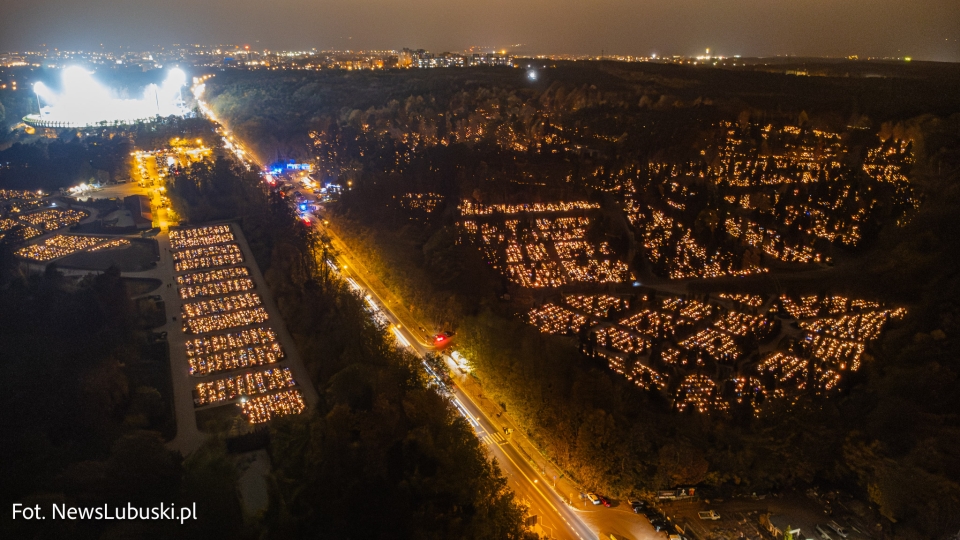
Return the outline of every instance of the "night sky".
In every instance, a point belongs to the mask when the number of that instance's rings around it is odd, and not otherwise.
[[[423,48],[436,52],[462,50],[472,46],[501,49],[522,53],[621,54],[696,55],[708,47],[717,55],[890,56],[960,62],[960,0],[533,0],[109,0],[1,0],[0,5],[0,50],[21,50],[39,47],[82,48],[129,46],[141,48],[178,43],[248,43],[254,48],[376,49]]]

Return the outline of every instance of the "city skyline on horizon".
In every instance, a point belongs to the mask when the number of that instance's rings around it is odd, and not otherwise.
[[[946,0],[932,0],[921,6],[909,6],[890,0],[857,0],[840,5],[826,5],[812,0],[786,5],[768,5],[760,1],[735,2],[719,0],[708,5],[691,6],[691,0],[671,3],[651,2],[630,3],[604,0],[588,5],[531,0],[477,4],[470,2],[440,3],[430,0],[419,0],[399,6],[380,0],[353,2],[326,1],[317,9],[298,0],[280,0],[267,6],[245,1],[229,4],[215,0],[194,7],[183,0],[163,0],[142,6],[125,6],[112,0],[93,0],[80,6],[61,0],[40,0],[29,5],[7,5],[0,9],[0,51],[24,51],[46,46],[62,49],[128,48],[146,50],[163,43],[246,43],[257,49],[290,50],[378,50],[408,48],[436,51],[502,50],[521,55],[569,55],[696,56],[709,48],[714,55],[754,57],[792,56],[809,57],[911,57],[918,60],[960,62],[960,4]]]
[[[522,47],[487,47],[473,46],[461,49],[430,49],[401,46],[386,48],[321,48],[317,47],[273,48],[263,46],[258,42],[217,43],[209,44],[192,42],[163,44],[141,47],[122,45],[111,47],[100,45],[89,48],[69,48],[43,43],[36,47],[16,50],[0,50],[0,61],[15,61],[31,58],[59,59],[60,64],[50,64],[43,67],[67,67],[71,64],[63,59],[77,58],[81,63],[94,58],[100,58],[94,64],[101,64],[112,59],[129,58],[134,55],[145,61],[154,61],[162,66],[164,57],[170,62],[169,54],[209,55],[214,54],[221,56],[234,54],[242,66],[244,59],[288,58],[294,60],[327,55],[356,55],[367,59],[398,57],[424,55],[431,58],[470,57],[564,61],[639,61],[694,63],[707,60],[728,62],[742,60],[748,65],[767,60],[785,62],[814,60],[833,61],[906,61],[956,63],[960,61],[930,59],[904,54],[894,56],[849,54],[843,55],[809,55],[787,54],[754,55],[726,54],[709,47],[688,54],[626,53],[601,49],[598,53],[538,52],[525,51]],[[381,67],[411,67],[402,65]]]

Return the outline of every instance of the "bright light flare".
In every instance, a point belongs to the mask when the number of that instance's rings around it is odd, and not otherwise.
[[[116,92],[102,85],[94,79],[93,74],[80,67],[74,66],[62,70],[62,91],[58,94],[41,82],[34,84],[34,90],[41,101],[40,120],[47,122],[55,122],[70,126],[94,125],[104,121],[111,123],[118,121],[128,123],[140,120],[148,120],[158,116],[183,116],[185,109],[181,95],[181,89],[186,83],[186,75],[182,70],[175,68],[168,71],[166,79],[161,85],[152,84],[145,86],[142,99],[125,99],[116,97]]]
[[[34,90],[38,97],[42,99],[51,105],[55,104],[58,100],[58,96],[48,87],[42,82],[38,82],[34,84]]]

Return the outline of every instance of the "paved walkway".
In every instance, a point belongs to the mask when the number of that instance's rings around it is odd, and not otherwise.
[[[168,233],[164,231],[157,238],[160,244],[161,259],[157,268],[164,283],[158,291],[165,303],[167,314],[167,323],[160,331],[167,331],[174,391],[174,396],[178,430],[176,438],[167,445],[172,449],[179,450],[183,455],[187,455],[199,447],[207,436],[197,428],[193,391],[199,382],[223,378],[232,374],[223,372],[204,376],[192,376],[189,371],[189,364],[186,354],[186,341],[196,336],[184,333],[182,327],[181,308],[184,302],[179,295],[175,278],[174,266]],[[289,367],[308,407],[314,407],[318,403],[319,397],[304,367],[295,343],[285,325],[278,308],[238,224],[229,223],[244,256],[243,266],[247,267],[255,284],[254,292],[260,295],[269,318],[265,324],[275,329],[285,353],[284,359],[271,367]],[[235,407],[236,400],[215,405],[221,407]],[[244,327],[214,332],[220,334],[240,331]],[[242,373],[251,369],[232,371],[232,373]]]
[[[234,223],[232,228],[244,254],[246,265],[250,268],[251,276],[256,285],[255,291],[262,297],[264,307],[268,313],[269,317],[268,323],[277,333],[285,353],[284,360],[277,365],[290,368],[301,391],[308,407],[316,406],[319,401],[319,396],[300,357],[296,344],[287,328],[270,290],[255,259],[247,241],[239,226]]]
[[[185,345],[187,337],[182,330],[182,322],[180,315],[182,302],[179,296],[174,275],[174,267],[168,232],[163,230],[156,238],[160,248],[160,258],[156,270],[159,275],[149,277],[157,277],[164,282],[154,294],[159,294],[164,301],[166,312],[166,324],[155,331],[166,331],[169,351],[175,413],[177,426],[177,435],[167,446],[172,449],[178,450],[185,456],[198,448],[207,436],[198,431],[192,393],[197,381],[190,377]]]
[[[177,429],[175,438],[166,445],[171,449],[177,450],[186,456],[198,448],[209,436],[198,429],[193,394],[193,390],[200,381],[222,378],[230,374],[224,372],[200,377],[189,375],[189,364],[186,354],[186,341],[195,336],[185,334],[182,329],[181,309],[184,301],[179,297],[168,230],[164,229],[155,238],[159,246],[159,259],[156,266],[148,270],[136,272],[123,272],[121,276],[131,278],[150,278],[159,280],[161,284],[159,288],[146,294],[160,296],[165,306],[166,320],[164,325],[151,329],[155,332],[167,332],[175,414]],[[237,224],[230,223],[231,229],[244,255],[244,265],[250,269],[250,277],[255,283],[254,292],[260,295],[270,319],[265,323],[275,330],[285,353],[284,359],[273,367],[289,367],[308,407],[317,406],[319,396],[302,361],[295,343],[284,322],[275,301],[253,256],[248,243]],[[83,276],[101,272],[94,270],[62,268],[61,273],[70,276]],[[43,271],[48,263],[40,264],[26,264],[34,271]],[[236,400],[214,406],[235,406]],[[234,332],[243,328],[233,328],[215,334]],[[233,373],[243,373],[243,369]]]

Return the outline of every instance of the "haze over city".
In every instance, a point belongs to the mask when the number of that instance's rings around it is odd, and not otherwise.
[[[89,50],[104,46],[142,49],[173,43],[249,43],[257,48],[292,49],[376,49],[423,48],[436,51],[458,51],[472,47],[526,54],[564,54],[695,55],[708,48],[718,55],[767,56],[906,57],[939,61],[960,61],[960,4],[952,0],[876,0],[771,2],[760,0],[704,0],[652,1],[601,0],[586,2],[568,0],[480,1],[415,0],[400,2],[381,0],[333,1],[279,0],[273,2],[212,0],[159,0],[151,2],[40,0],[32,2],[6,2],[0,8],[0,50],[30,50],[43,46]]]
[[[0,513],[0,538],[235,540],[350,539],[560,540],[960,540],[960,4],[957,0],[469,1],[38,0],[0,3]]]

